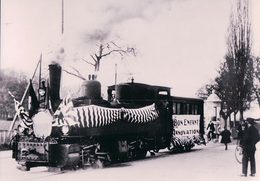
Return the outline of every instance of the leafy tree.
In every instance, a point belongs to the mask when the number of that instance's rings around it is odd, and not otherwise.
[[[260,57],[256,57],[255,59],[254,57],[254,84],[253,89],[255,97],[258,102],[259,108],[260,106]]]
[[[236,120],[236,114],[240,111],[240,119],[243,120],[243,112],[250,107],[250,102],[254,99],[253,94],[257,98],[260,106],[260,72],[260,64],[259,57],[253,58],[251,51],[252,42],[251,39],[251,25],[249,20],[248,11],[248,0],[237,0],[237,3],[230,17],[230,23],[228,31],[227,44],[227,52],[225,58],[225,62],[221,64],[218,72],[219,74],[215,79],[215,83],[207,85],[199,90],[197,94],[201,97],[202,96],[209,95],[212,87],[214,89],[216,94],[218,95],[222,102],[220,113],[224,119],[227,124],[227,119],[233,112]]]
[[[13,99],[12,99],[8,93],[9,90],[15,97],[18,101],[20,101],[23,95],[27,85],[27,79],[25,75],[11,71],[1,71],[0,76],[0,117],[5,118],[11,117],[15,114],[14,103]],[[27,105],[27,101],[25,101],[24,104],[25,108]]]
[[[235,112],[236,108],[236,99],[233,97],[235,96],[234,91],[235,84],[234,82],[234,78],[233,67],[228,66],[228,63],[225,62],[226,63],[221,64],[220,69],[218,72],[219,74],[215,79],[215,83],[214,88],[215,92],[221,100],[221,108],[220,113],[222,117],[225,121],[225,126],[227,123],[227,119],[230,115],[231,113]],[[228,62],[228,58],[227,61]]]
[[[238,0],[235,8],[231,15],[227,41],[227,47],[228,51],[225,57],[226,61],[220,69],[220,76],[216,78],[217,90],[216,90],[218,95],[223,102],[222,115],[225,118],[233,112],[236,114],[236,112],[240,112],[241,118],[239,119],[243,120],[243,112],[248,109],[251,101],[252,101],[253,86],[253,59],[251,53],[251,48],[252,44],[251,39],[251,25],[249,20],[248,11],[248,0]]]
[[[213,84],[207,84],[198,89],[198,92],[197,90],[196,94],[198,97],[203,99],[206,100],[212,92],[213,88],[214,90],[214,84],[216,83],[211,83]]]

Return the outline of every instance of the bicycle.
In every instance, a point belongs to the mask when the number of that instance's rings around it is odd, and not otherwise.
[[[241,146],[238,144],[237,145],[235,149],[235,155],[236,161],[240,164],[242,164],[242,159],[243,155],[242,151],[243,151]]]

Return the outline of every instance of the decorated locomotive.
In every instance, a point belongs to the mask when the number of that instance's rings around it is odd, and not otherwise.
[[[97,81],[95,76],[89,76],[89,80],[84,81],[82,88],[83,95],[73,99],[69,96],[62,99],[60,97],[60,92],[61,66],[57,64],[51,64],[49,67],[49,80],[39,85],[39,95],[29,94],[32,101],[31,108],[28,112],[16,100],[16,106],[20,119],[17,133],[14,137],[12,142],[13,158],[26,170],[36,166],[46,166],[52,168],[73,168],[89,166],[100,167],[110,163],[126,161],[130,159],[140,159],[145,157],[148,152],[155,153],[162,149],[168,148],[171,152],[188,150],[192,148],[195,143],[199,144],[204,142],[203,137],[204,132],[203,109],[203,100],[197,99],[183,98],[171,96],[169,87],[150,85],[132,82],[109,86],[107,90],[107,100],[104,100],[101,95],[101,84]]]

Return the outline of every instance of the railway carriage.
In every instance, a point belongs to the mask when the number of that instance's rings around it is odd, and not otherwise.
[[[43,166],[59,168],[73,168],[89,166],[99,167],[109,163],[125,161],[131,159],[137,159],[144,158],[149,150],[153,153],[163,149],[168,148],[171,152],[189,150],[196,143],[200,144],[203,140],[204,129],[203,125],[203,101],[198,99],[183,98],[171,96],[169,87],[145,84],[132,82],[109,86],[107,90],[108,99],[104,100],[101,96],[101,84],[90,76],[90,80],[84,82],[82,89],[83,93],[81,96],[73,99],[68,96],[60,100],[60,85],[61,67],[55,63],[49,66],[50,74],[47,87],[40,87],[38,92],[42,92],[36,100],[37,109],[28,111],[32,114],[23,114],[19,111],[20,119],[20,123],[17,134],[13,139],[13,158],[27,170],[36,166]]]
[[[205,140],[203,139],[204,131],[204,110],[203,108],[204,102],[202,99],[182,97],[172,96],[173,105],[172,108],[173,108],[172,115],[172,119],[174,126],[173,135],[172,139],[171,144],[174,144],[170,150],[179,151],[190,150],[194,145],[195,144],[205,144]]]

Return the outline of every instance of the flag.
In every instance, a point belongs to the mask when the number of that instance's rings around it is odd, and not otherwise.
[[[57,109],[54,114],[54,119],[52,125],[55,126],[60,126],[58,127],[65,125],[71,126],[77,124],[76,119],[74,115],[74,108],[72,100],[70,95],[68,93],[67,97],[64,98]]]
[[[21,121],[20,124],[22,127],[27,128],[31,127],[33,123],[29,116],[29,114],[19,102],[14,98],[15,105],[15,109]]]
[[[29,88],[28,90],[29,94],[28,102],[29,112],[29,117],[31,117],[35,114],[39,107],[39,101],[38,103],[37,97],[34,90],[31,79],[30,81]]]

